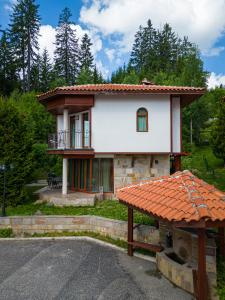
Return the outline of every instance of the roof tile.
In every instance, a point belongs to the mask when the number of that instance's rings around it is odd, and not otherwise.
[[[138,208],[144,210],[148,213],[152,214],[157,217],[170,221],[181,221],[183,220],[187,222],[204,220],[221,221],[225,220],[225,193],[216,189],[214,186],[210,185],[196,177],[189,171],[184,171],[182,172],[177,172],[174,174],[169,176],[165,176],[126,187],[122,188],[117,191],[117,196],[121,202],[125,202]]]

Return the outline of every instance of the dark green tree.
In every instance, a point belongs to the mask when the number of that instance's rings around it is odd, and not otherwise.
[[[128,73],[127,68],[127,67],[124,63],[123,67],[119,67],[117,70],[112,73],[111,80],[112,83],[121,83],[123,82],[125,78]]]
[[[141,25],[139,28],[139,29],[135,35],[135,38],[131,54],[130,61],[131,66],[135,68],[135,70],[139,73],[141,73],[141,71],[144,67],[145,63],[145,59],[146,55],[145,50],[146,50],[143,44],[144,44],[144,29]],[[120,70],[120,73],[122,73],[122,70]]]
[[[222,98],[219,102],[218,108],[218,112],[216,116],[216,118],[212,127],[212,135],[211,142],[214,154],[219,158],[223,159],[224,163],[224,168],[225,166],[225,98]]]
[[[0,39],[0,94],[5,95],[9,95],[15,88],[19,87],[18,75],[16,71],[16,67],[14,62],[12,59],[12,50],[10,46],[9,37],[7,32],[6,31],[2,31],[2,35]]]
[[[96,64],[94,67],[93,74],[93,83],[96,84],[100,84],[105,82],[103,77],[100,71],[98,71],[97,66],[96,68]]]
[[[0,130],[3,134],[0,135],[0,163],[5,165],[7,169],[6,174],[6,178],[7,204],[13,205],[17,205],[23,201],[25,197],[25,193],[24,186],[29,179],[30,173],[32,166],[32,151],[31,153],[32,145],[32,134],[29,130],[27,126],[27,121],[25,116],[15,107],[11,101],[5,101],[2,99],[0,99]],[[0,200],[2,200],[2,192],[3,186],[2,182],[3,178],[2,172],[0,175]]]
[[[40,64],[40,91],[45,92],[50,89],[50,86],[53,79],[53,71],[49,56],[47,49],[44,49],[41,59]]]
[[[13,11],[11,17],[10,28],[10,32],[11,44],[13,49],[14,57],[18,70],[22,70],[23,90],[26,91],[30,91],[31,87],[31,72],[32,66],[37,58],[38,46],[38,37],[40,25],[40,17],[38,11],[39,6],[35,4],[35,0],[19,0],[13,7]]]
[[[94,59],[92,54],[91,52],[91,48],[92,44],[90,39],[87,33],[85,33],[83,37],[81,42],[80,57],[81,69],[86,68],[84,69],[91,70],[93,69],[93,63]]]
[[[80,85],[85,84],[90,84],[94,83],[93,78],[93,72],[91,70],[84,67],[83,67],[80,72],[77,78],[76,83],[76,84]]]
[[[138,84],[140,83],[139,78],[135,71],[136,70],[131,70],[124,78],[123,83],[126,84]]]
[[[40,70],[41,59],[40,55],[37,55],[36,59],[32,66],[31,70],[30,79],[30,86],[31,90],[33,90],[37,92],[40,91]]]
[[[72,15],[69,9],[65,8],[60,15],[59,20],[58,26],[56,30],[57,31],[56,38],[55,64],[55,71],[59,77],[65,80],[66,84],[70,85],[74,84],[77,76],[79,72],[79,51],[78,40],[76,36],[76,30],[71,27],[75,24],[71,20]]]

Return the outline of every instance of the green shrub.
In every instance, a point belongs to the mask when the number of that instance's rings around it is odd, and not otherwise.
[[[13,232],[11,228],[3,228],[5,229],[0,229],[0,238],[8,238],[13,237]]]

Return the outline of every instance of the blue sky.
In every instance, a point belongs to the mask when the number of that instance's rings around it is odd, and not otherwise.
[[[156,28],[160,28],[165,22],[169,22],[173,28],[180,36],[187,35],[191,41],[197,43],[200,49],[205,69],[211,73],[209,81],[209,87],[214,86],[221,83],[225,84],[225,0],[218,0],[214,1],[210,0],[162,0],[158,1],[152,0],[35,0],[40,6],[39,10],[41,17],[41,28],[40,47],[42,51],[45,46],[53,57],[55,29],[57,25],[58,17],[63,8],[67,6],[71,9],[76,26],[78,36],[81,37],[86,32],[91,36],[93,43],[93,51],[97,65],[106,77],[110,76],[111,72],[128,60],[130,51],[132,45],[134,34],[140,24],[145,25],[148,18],[150,18]],[[17,0],[0,0],[0,23],[4,29],[9,22],[9,17],[13,3]]]

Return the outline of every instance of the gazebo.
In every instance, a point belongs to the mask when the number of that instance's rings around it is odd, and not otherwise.
[[[175,228],[179,228],[196,229],[198,236],[198,267],[196,275],[195,290],[197,299],[203,300],[207,300],[207,291],[206,284],[207,280],[206,265],[206,252],[205,248],[206,240],[206,230],[210,228],[218,228],[218,236],[220,248],[220,254],[225,257],[225,237],[224,233],[225,221],[225,193],[220,191],[213,186],[208,184],[195,176],[189,171],[186,170],[182,172],[177,172],[169,176],[165,176],[151,180],[145,181],[122,188],[117,191],[117,197],[121,203],[128,207],[128,255],[132,256],[134,248],[145,248],[156,252],[161,250],[161,246],[137,242],[133,238],[133,209],[153,217],[159,221],[170,223]]]

